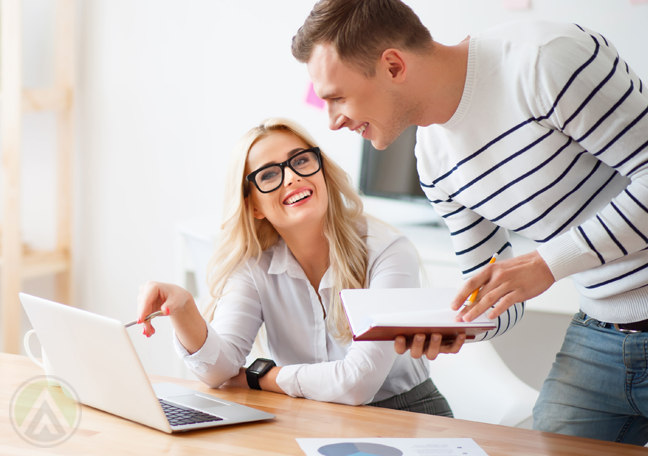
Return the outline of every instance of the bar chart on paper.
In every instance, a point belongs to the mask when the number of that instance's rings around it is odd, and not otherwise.
[[[456,456],[488,456],[471,438],[448,439],[444,438],[359,438],[355,439],[311,438],[300,438],[296,439],[302,450],[308,456],[429,456],[433,455]]]

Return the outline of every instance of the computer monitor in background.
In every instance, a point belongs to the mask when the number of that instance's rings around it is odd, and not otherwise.
[[[416,142],[416,126],[412,126],[407,129],[385,150],[378,150],[373,147],[370,141],[364,140],[363,145],[360,180],[360,189],[364,195],[429,204],[425,195],[420,186],[416,165],[416,158],[414,154],[414,149]]]
[[[385,150],[376,150],[368,140],[363,140],[363,145],[360,175],[360,191],[364,196],[364,211],[394,225],[400,226],[409,225],[432,225],[437,226],[444,225],[440,216],[433,210],[421,188],[416,166],[416,158],[414,153],[417,126],[412,126],[407,129]]]

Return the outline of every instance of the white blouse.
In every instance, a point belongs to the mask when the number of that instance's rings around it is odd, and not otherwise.
[[[276,245],[264,251],[259,262],[253,258],[231,275],[226,284],[227,293],[219,300],[213,320],[209,325],[207,338],[200,350],[190,355],[174,336],[175,348],[190,370],[205,383],[215,389],[238,373],[251,349],[260,326],[265,321],[268,345],[272,359],[282,368],[276,382],[287,395],[322,401],[358,405],[385,399],[410,390],[430,377],[427,358],[414,359],[408,354],[396,355],[391,341],[379,342],[351,342],[343,346],[328,333],[323,308],[313,287],[283,240],[279,239]],[[370,288],[408,288],[419,287],[419,260],[415,249],[408,239],[383,224],[369,220],[367,237],[368,259],[367,277]],[[329,267],[321,281],[318,291],[328,316],[333,284],[332,272]]]

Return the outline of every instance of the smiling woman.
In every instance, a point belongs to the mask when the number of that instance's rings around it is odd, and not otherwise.
[[[225,212],[217,249],[211,262],[209,280],[213,301],[200,312],[190,294],[179,286],[150,282],[141,288],[138,313],[143,316],[160,309],[170,317],[175,331],[175,349],[196,376],[213,388],[226,384],[267,390],[294,396],[353,405],[365,404],[452,417],[449,405],[430,380],[427,359],[396,355],[392,342],[353,342],[338,292],[349,288],[395,288],[419,286],[419,262],[415,249],[405,237],[385,224],[364,215],[361,201],[346,173],[320,150],[311,136],[299,125],[287,119],[272,118],[251,130],[239,141],[229,165]],[[259,359],[247,369],[242,368],[263,322],[267,331],[268,346],[273,360]],[[144,332],[148,337],[155,332],[149,321],[144,323]],[[442,350],[456,352],[462,346],[460,341]]]
[[[320,152],[314,139],[299,125],[287,119],[273,118],[254,128],[241,138],[231,159],[227,175],[225,207],[219,247],[212,261],[210,287],[213,297],[221,297],[230,272],[251,258],[258,258],[281,238],[287,244],[316,291],[329,263],[337,265],[332,272],[336,275],[335,304],[326,323],[330,329],[348,342],[350,338],[347,321],[339,299],[339,290],[346,288],[363,288],[366,280],[366,244],[362,239],[357,227],[363,218],[361,201],[345,172],[324,153]],[[317,148],[317,161],[320,165],[316,172],[303,176],[294,171],[291,162],[309,148]],[[270,167],[280,167],[281,184],[265,194],[257,188],[258,176]],[[206,318],[211,319],[215,303],[202,313]],[[298,202],[293,199],[302,192],[311,194]]]

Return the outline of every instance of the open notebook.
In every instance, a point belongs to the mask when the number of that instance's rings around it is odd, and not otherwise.
[[[355,341],[371,341],[394,340],[399,334],[409,338],[421,333],[429,335],[433,333],[442,334],[444,340],[453,340],[461,333],[466,333],[467,339],[474,339],[476,335],[496,328],[496,324],[492,322],[483,315],[471,322],[455,322],[457,311],[451,310],[449,306],[457,290],[450,288],[402,288],[398,289],[353,289],[343,290],[340,294]]]

